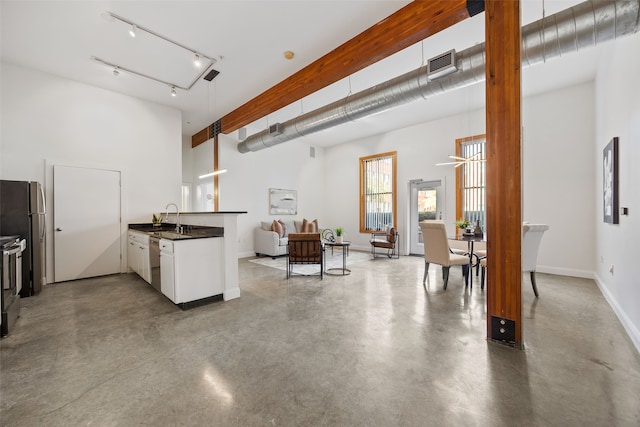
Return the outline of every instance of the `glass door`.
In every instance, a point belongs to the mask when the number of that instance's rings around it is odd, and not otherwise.
[[[419,225],[420,221],[427,220],[442,219],[445,215],[444,209],[445,205],[444,200],[444,186],[441,180],[424,181],[422,180],[415,180],[410,182],[411,205],[410,214],[410,254],[423,255],[424,253],[422,234]]]

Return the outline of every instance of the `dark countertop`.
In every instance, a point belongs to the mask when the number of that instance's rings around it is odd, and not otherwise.
[[[143,223],[139,224],[129,224],[129,229],[145,233],[149,235],[169,240],[181,240],[207,238],[224,237],[224,228],[222,227],[199,226],[189,225],[182,225],[183,229],[181,233],[177,233],[175,229],[175,224],[170,224],[164,223],[159,226],[155,226],[151,223]]]
[[[180,212],[180,215],[211,215],[236,214],[247,214],[247,211],[200,211],[198,212]]]

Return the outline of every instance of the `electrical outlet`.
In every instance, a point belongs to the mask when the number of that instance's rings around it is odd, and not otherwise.
[[[609,272],[612,276],[614,273],[614,265],[610,265],[609,270]]]

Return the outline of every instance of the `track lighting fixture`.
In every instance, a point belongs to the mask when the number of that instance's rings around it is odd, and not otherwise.
[[[118,21],[129,26],[129,33],[131,37],[135,37],[140,30],[146,34],[178,47],[194,55],[193,59],[195,67],[199,69],[197,76],[187,85],[164,80],[126,67],[120,64],[113,63],[94,56],[91,59],[108,67],[112,70],[114,76],[117,76],[122,71],[152,80],[167,85],[171,88],[171,96],[177,96],[176,89],[177,88],[187,91],[191,89],[199,79],[205,75],[218,60],[202,54],[196,50],[168,38],[148,28],[138,25],[130,20],[107,11],[101,14],[105,21],[110,22]],[[217,75],[217,71],[213,70]],[[216,57],[220,59],[223,57]]]

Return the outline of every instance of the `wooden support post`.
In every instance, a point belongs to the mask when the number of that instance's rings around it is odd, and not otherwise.
[[[220,134],[216,133],[213,139],[213,170],[218,172],[219,168],[219,161],[218,163],[219,155],[219,135]],[[219,211],[219,175],[214,175],[213,179],[214,187],[214,206],[213,211],[215,212]]]
[[[522,328],[521,291],[522,276],[521,265],[522,219],[521,182],[521,51],[520,0],[485,0],[486,36],[486,171],[487,237],[487,331],[488,339],[518,347],[522,346]]]

